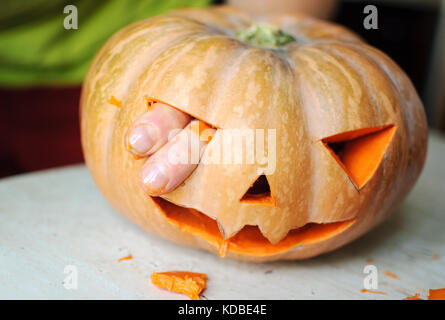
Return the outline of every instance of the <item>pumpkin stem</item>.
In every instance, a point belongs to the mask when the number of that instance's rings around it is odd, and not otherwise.
[[[254,24],[248,28],[239,30],[235,33],[240,40],[260,47],[271,48],[276,48],[297,40],[293,36],[286,33],[277,27],[267,24],[260,24]]]

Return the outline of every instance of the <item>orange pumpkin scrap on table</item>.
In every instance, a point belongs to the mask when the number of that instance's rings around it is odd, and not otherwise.
[[[200,295],[206,287],[207,275],[202,273],[198,273],[183,271],[169,271],[167,272],[155,272],[150,275],[152,283],[160,288],[175,292],[181,293],[185,294],[189,296],[191,300],[200,300]]]
[[[81,101],[81,123],[82,141],[86,162],[97,185],[115,208],[151,232],[178,243],[207,250],[228,257],[251,261],[308,258],[338,248],[360,236],[384,220],[409,192],[421,172],[426,155],[427,127],[422,104],[407,75],[385,54],[363,42],[359,37],[341,26],[301,15],[284,15],[262,18],[260,22],[237,9],[229,7],[215,7],[207,9],[185,9],[135,23],[116,33],[97,54],[84,83]],[[202,159],[217,150],[216,138],[226,128],[276,129],[276,162],[274,173],[262,172],[267,163],[223,164],[202,164],[175,190],[160,197],[149,197],[138,184],[137,176],[142,163],[125,150],[124,136],[135,119],[147,109],[147,97],[164,102],[218,129],[206,148]],[[119,102],[120,109],[109,104],[110,97]]]

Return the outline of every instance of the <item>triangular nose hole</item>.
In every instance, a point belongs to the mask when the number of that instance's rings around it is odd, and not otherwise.
[[[327,147],[340,165],[348,175],[351,181],[353,182],[357,189],[361,189],[371,178],[377,170],[384,155],[391,141],[396,129],[396,125],[386,125],[388,126],[361,129],[342,133],[322,139],[323,144]]]
[[[273,198],[268,181],[265,175],[260,175],[257,179],[250,187],[243,196],[240,200],[240,202],[255,204],[271,205],[275,206],[276,204]]]

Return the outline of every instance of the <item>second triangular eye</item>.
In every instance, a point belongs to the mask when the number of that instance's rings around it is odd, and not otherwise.
[[[265,175],[260,175],[257,179],[250,187],[239,201],[242,202],[255,204],[276,205],[272,195],[268,181]]]
[[[358,189],[362,188],[373,175],[379,166],[382,159],[391,141],[396,129],[396,125],[386,125],[388,126],[361,129],[342,133],[322,139],[323,144],[327,147],[340,165],[348,175],[351,180]]]

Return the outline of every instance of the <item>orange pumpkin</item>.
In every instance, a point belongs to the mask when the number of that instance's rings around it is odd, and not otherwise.
[[[262,18],[261,23],[234,8],[217,7],[206,9],[185,9],[135,23],[116,33],[104,46],[95,58],[84,83],[81,102],[81,123],[82,141],[86,162],[99,188],[115,208],[150,231],[178,243],[204,249],[230,257],[252,261],[308,258],[337,248],[360,236],[386,218],[407,194],[420,174],[426,154],[427,128],[422,104],[410,80],[400,68],[382,52],[366,44],[354,34],[343,27],[304,16],[287,15]],[[124,137],[132,122],[147,109],[147,103],[162,101],[218,128],[214,137],[205,149],[203,159],[216,151],[215,138],[225,129],[237,128],[276,129],[276,170],[270,174],[260,174],[265,163],[241,164],[200,164],[188,179],[174,191],[161,197],[148,197],[137,183],[137,175],[144,161],[136,159],[125,149]]]

